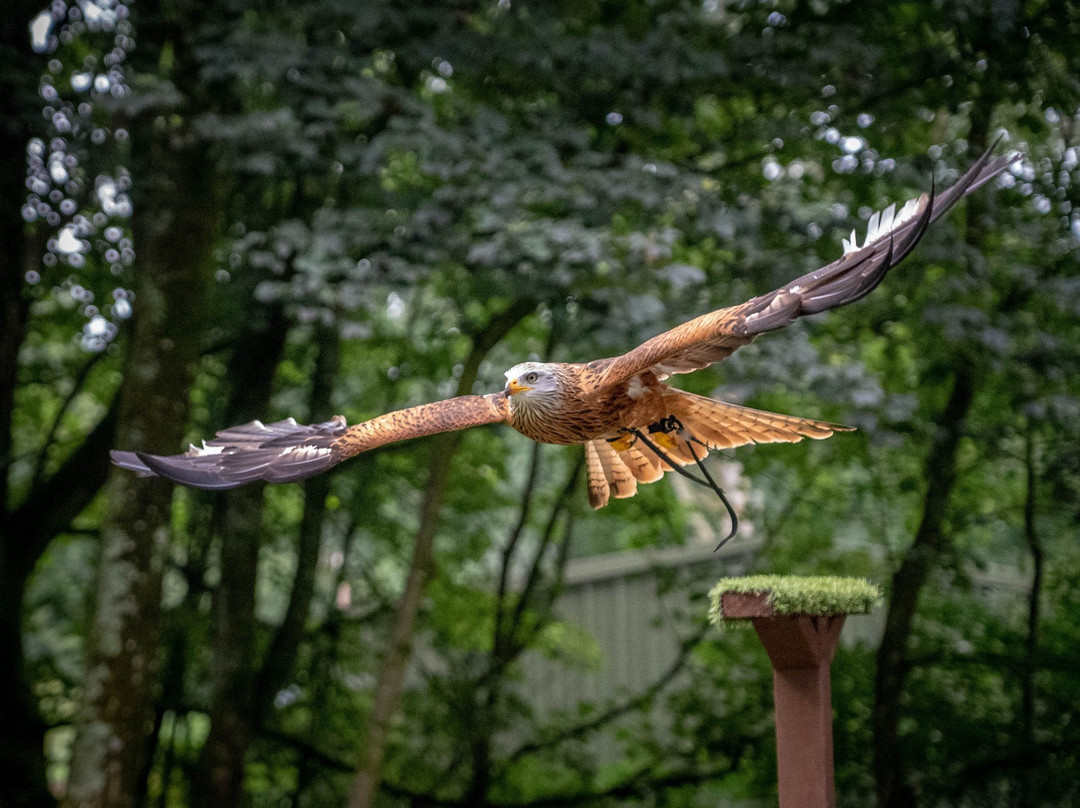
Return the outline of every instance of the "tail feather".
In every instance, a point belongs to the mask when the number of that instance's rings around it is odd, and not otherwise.
[[[606,451],[602,449],[598,452],[609,487],[616,498],[626,498],[631,497],[636,493],[637,483],[629,468],[620,456],[610,445],[604,442]]]
[[[650,449],[646,446],[635,443],[619,455],[634,476],[637,481],[643,483],[650,483],[662,478],[665,472],[672,468]]]
[[[620,498],[632,497],[636,492],[638,483],[654,482],[673,469],[668,460],[684,467],[707,454],[703,446],[691,444],[699,441],[711,449],[727,449],[754,443],[797,443],[805,438],[824,439],[837,432],[852,431],[852,427],[754,409],[683,392],[671,396],[671,414],[679,420],[685,429],[683,434],[669,434],[671,447],[662,447],[663,459],[640,439],[620,451],[607,440],[597,439],[585,444],[589,500],[591,506],[597,509],[605,506],[611,497]]]
[[[597,509],[604,507],[609,501],[609,487],[599,455],[600,450],[599,445],[605,443],[604,441],[590,441],[585,444],[585,450],[587,477],[588,481],[587,485],[589,502],[592,508]]]
[[[606,505],[610,496],[617,498],[628,498],[635,495],[637,487],[637,481],[631,469],[616,450],[606,440],[596,440],[586,443],[586,461],[588,476],[588,488],[590,504],[595,510]]]

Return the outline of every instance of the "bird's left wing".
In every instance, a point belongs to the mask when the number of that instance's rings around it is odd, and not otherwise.
[[[213,490],[232,488],[252,481],[289,482],[311,477],[355,455],[390,443],[428,435],[505,421],[508,413],[505,393],[496,393],[483,396],[467,395],[389,413],[348,427],[343,416],[336,416],[323,424],[301,425],[291,418],[269,424],[256,421],[219,431],[214,438],[179,455],[163,456],[127,451],[111,451],[113,463],[143,476],[160,476],[188,486]]]
[[[850,240],[845,239],[843,257],[782,287],[738,305],[707,313],[653,338],[622,356],[598,360],[585,366],[600,391],[648,370],[661,376],[694,371],[727,358],[736,349],[751,342],[758,334],[785,327],[798,317],[819,312],[858,300],[874,289],[888,271],[910,253],[930,225],[963,198],[1005,170],[1021,156],[1015,153],[991,159],[991,148],[955,184],[940,194],[925,194],[906,203],[898,213],[893,206],[871,216],[863,246],[858,245],[854,230]]]

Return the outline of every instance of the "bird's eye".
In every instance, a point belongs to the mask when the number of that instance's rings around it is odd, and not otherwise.
[[[531,372],[525,375],[525,381],[531,384],[536,382],[538,379],[538,374],[535,372]]]

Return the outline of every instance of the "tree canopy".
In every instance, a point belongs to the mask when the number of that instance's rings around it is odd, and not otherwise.
[[[741,449],[715,458],[745,524],[740,536],[752,573],[857,575],[883,584],[880,626],[868,641],[840,648],[833,669],[838,794],[841,804],[1070,806],[1078,799],[1080,428],[1080,10],[1072,2],[595,2],[150,2],[17,3],[0,18],[0,81],[8,103],[0,131],[0,676],[0,804],[21,806],[368,805],[511,806],[768,804],[775,789],[767,663],[746,633],[709,630],[707,593],[724,562],[650,573],[674,661],[645,685],[558,707],[541,703],[529,681],[545,665],[596,682],[602,643],[567,614],[568,570],[591,555],[711,542],[722,511],[669,479],[594,513],[586,505],[579,449],[535,446],[509,430],[486,428],[383,448],[302,485],[254,486],[214,496],[108,469],[109,447],[170,453],[241,420],[363,418],[441,397],[501,388],[503,370],[524,359],[587,360],[619,353],[688,318],[771,289],[839,256],[841,239],[884,206],[951,183],[987,146],[1023,151],[1023,160],[932,229],[915,253],[864,301],[770,335],[679,385],[735,402],[859,427],[823,442]]]

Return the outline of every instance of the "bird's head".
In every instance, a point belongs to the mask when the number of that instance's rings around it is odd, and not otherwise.
[[[541,401],[559,396],[560,390],[558,374],[552,365],[535,362],[525,362],[514,366],[505,373],[507,381],[505,392],[513,404],[527,405],[527,403]]]

